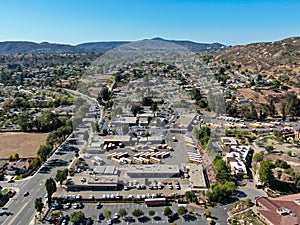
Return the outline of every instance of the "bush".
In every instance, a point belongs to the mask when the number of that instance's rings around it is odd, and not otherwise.
[[[207,217],[211,217],[212,213],[211,211],[207,210],[205,213],[206,218]]]
[[[157,213],[156,212],[152,210],[148,212],[149,216],[153,216]]]
[[[277,159],[275,162],[275,166],[281,168],[286,169],[290,168],[290,166],[287,162],[280,159]]]
[[[286,174],[293,175],[294,173],[294,169],[292,168],[287,168],[289,169],[285,169],[284,171]]]
[[[246,174],[244,174],[243,177],[243,179],[249,179],[249,176]]]
[[[143,216],[144,214],[144,212],[143,211],[139,209],[135,209],[132,213],[133,216],[137,218]]]
[[[259,153],[254,154],[253,159],[255,162],[261,162],[263,160],[264,154],[263,152]]]
[[[274,149],[274,147],[272,146],[266,146],[265,149],[268,153],[271,153]]]
[[[250,198],[246,198],[245,201],[247,205],[247,206],[251,206],[252,204],[252,202]]]

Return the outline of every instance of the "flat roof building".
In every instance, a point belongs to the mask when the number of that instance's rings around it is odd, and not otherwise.
[[[72,191],[77,191],[90,190],[94,191],[107,190],[117,190],[119,181],[119,179],[118,175],[99,175],[101,176],[93,175],[85,175],[81,176],[76,176],[72,177],[73,182],[69,183],[66,184],[67,188],[67,190]],[[82,182],[82,178],[86,178],[86,182]]]
[[[132,126],[137,125],[137,117],[117,117],[119,118],[115,118],[111,121],[111,125],[114,126],[120,126],[125,125]]]
[[[189,168],[189,174],[190,178],[189,178],[191,190],[194,191],[204,190],[205,192],[207,189],[207,184],[204,176],[203,169],[202,165],[188,164]]]
[[[126,174],[128,177],[135,178],[165,178],[178,177],[180,173],[179,167],[176,165],[142,165],[144,166],[138,165],[129,165],[127,169]]]
[[[113,143],[117,144],[122,143],[124,145],[130,145],[132,139],[131,136],[127,135],[109,135],[104,138],[104,144]]]

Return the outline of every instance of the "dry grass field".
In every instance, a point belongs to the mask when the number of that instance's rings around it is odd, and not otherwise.
[[[35,133],[10,132],[9,132],[2,132],[4,133],[0,133],[0,158],[7,158],[11,155],[15,153],[18,153],[21,158],[34,157],[35,157],[40,145],[44,144],[48,135],[48,133],[43,133],[39,134]]]

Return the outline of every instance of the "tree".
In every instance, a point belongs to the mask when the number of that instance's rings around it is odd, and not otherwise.
[[[198,201],[198,199],[195,193],[196,192],[188,191],[185,193],[185,196],[186,200],[190,202],[197,203]]]
[[[36,198],[35,201],[35,208],[38,213],[41,214],[42,210],[44,206],[43,201],[42,203],[42,198],[40,197],[38,198]]]
[[[109,100],[110,100],[111,94],[111,93],[108,88],[109,87],[103,87],[100,92],[98,98],[100,98],[100,99],[105,101],[105,102]]]
[[[49,144],[43,144],[45,145],[41,145],[37,153],[38,157],[39,155],[43,161],[46,161],[47,158],[51,152],[53,148],[53,146]]]
[[[106,219],[110,219],[112,215],[112,212],[109,210],[104,210],[103,214]]]
[[[83,136],[83,140],[87,141],[89,137],[89,135],[88,131],[85,131]]]
[[[276,113],[276,109],[274,104],[274,100],[272,98],[268,107],[269,115],[273,117]]]
[[[67,179],[68,171],[68,169],[63,169],[65,170],[57,170],[57,171],[56,175],[55,180],[60,183],[61,187],[63,182],[63,181]]]
[[[140,105],[134,104],[133,106],[132,104],[131,111],[135,117],[137,114],[137,113],[143,109]]]
[[[235,189],[236,189],[236,185],[234,182],[231,181],[227,182],[223,183],[225,184],[213,184],[207,193],[207,197],[210,202],[219,202],[223,203],[227,202],[229,198],[232,194]]]
[[[202,126],[201,128],[200,126],[199,134],[199,138],[201,145],[205,146],[207,145],[210,138],[211,130],[210,128],[206,126]]]
[[[156,212],[152,210],[148,212],[149,216],[153,216],[157,213]]]
[[[29,125],[30,120],[31,122],[31,118],[29,116],[28,112],[23,112],[18,115],[18,120],[17,122],[20,129],[20,130],[25,131],[27,131],[30,126]]]
[[[19,154],[17,153],[13,154],[15,155],[10,155],[8,159],[10,161],[8,162],[18,161],[19,159]]]
[[[246,206],[251,206],[252,204],[252,202],[250,198],[246,198],[245,201],[245,203],[248,205]]]
[[[215,168],[216,172],[216,177],[220,182],[224,183],[224,182],[232,180],[232,176],[231,176],[229,167],[227,166],[225,161],[220,157],[217,156],[213,161],[213,164]]]
[[[286,119],[286,113],[287,109],[286,111],[287,106],[286,103],[283,102],[281,105],[281,109],[282,119],[284,122]]]
[[[158,106],[156,102],[155,102],[151,105],[150,109],[154,112],[158,110]]]
[[[14,160],[17,161],[20,159],[19,155],[20,154],[16,153],[14,155]]]
[[[287,162],[280,159],[277,159],[275,162],[275,166],[280,168],[285,169],[290,168],[290,166]]]
[[[200,99],[198,102],[198,106],[201,108],[205,108],[209,105],[207,103],[204,99]]]
[[[168,217],[172,215],[173,213],[173,212],[170,207],[165,207],[163,215]]]
[[[149,96],[147,96],[143,98],[142,103],[143,106],[150,106],[154,103],[151,97]]]
[[[258,153],[255,153],[253,157],[253,160],[256,162],[261,162],[262,161],[264,157],[264,153],[262,152]]]
[[[135,209],[132,213],[133,216],[137,218],[138,218],[144,215],[144,212],[143,211],[139,209]]]
[[[206,218],[207,217],[211,217],[212,213],[210,210],[207,210],[205,213]]]
[[[258,117],[255,105],[254,105],[252,101],[250,104],[250,115],[252,119],[257,119]]]
[[[193,100],[196,100],[197,104],[199,102],[202,97],[201,94],[200,89],[194,88],[190,91],[190,95]]]
[[[48,205],[50,209],[52,198],[53,193],[55,193],[57,189],[56,184],[54,179],[50,177],[50,178],[47,179],[45,184],[46,190],[48,197]]]
[[[105,127],[102,131],[102,133],[104,136],[108,135],[108,131]]]
[[[178,209],[178,211],[177,211],[179,215],[185,215],[188,211],[184,206],[180,206]]]
[[[119,213],[120,217],[124,218],[128,213],[127,213],[126,209],[123,208],[119,210]]]
[[[77,224],[78,223],[83,222],[85,218],[85,214],[81,211],[77,211],[79,212],[72,212],[70,215],[70,221]]]
[[[266,160],[268,161],[262,161],[260,164],[259,176],[259,180],[264,183],[268,186],[269,186],[273,183],[275,179],[272,169],[274,166],[272,162],[271,164],[271,161]]]

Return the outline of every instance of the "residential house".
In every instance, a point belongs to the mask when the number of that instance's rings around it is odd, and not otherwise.
[[[3,170],[4,172],[8,164],[8,161],[4,159],[0,159],[0,173],[3,173]]]
[[[7,175],[14,175],[23,174],[27,172],[30,164],[29,163],[28,161],[20,160],[19,161],[10,163],[7,168]]]

